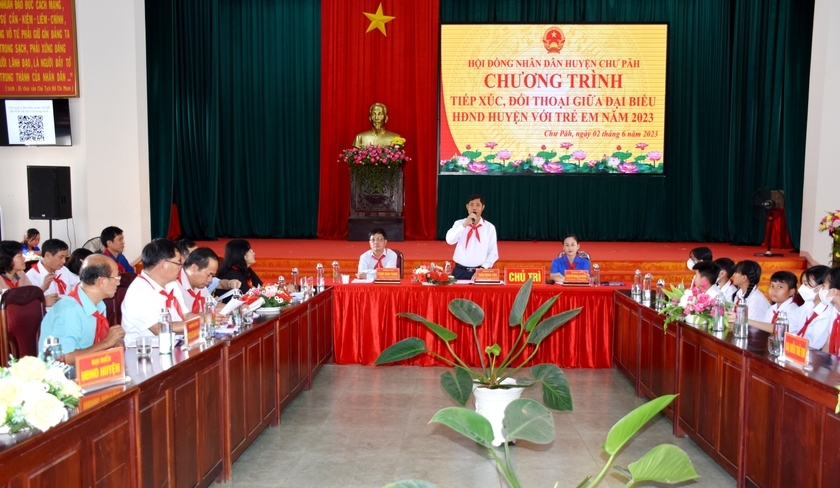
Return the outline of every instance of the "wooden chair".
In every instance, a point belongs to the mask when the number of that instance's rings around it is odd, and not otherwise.
[[[16,358],[27,356],[38,356],[38,342],[40,334],[40,326],[46,312],[44,295],[40,287],[34,286],[24,286],[7,290],[0,299],[0,338],[2,342],[0,346],[0,364],[6,366],[10,355]]]
[[[136,279],[137,275],[133,273],[121,273],[121,279],[116,291],[115,295],[113,298],[113,314],[111,313],[111,309],[108,309],[108,316],[110,325],[121,324],[121,305],[124,299],[130,284]],[[106,307],[109,305],[106,301]]]
[[[399,269],[400,277],[401,279],[404,278],[404,257],[402,252],[398,250],[391,248],[392,251],[397,255],[397,259],[396,264]]]

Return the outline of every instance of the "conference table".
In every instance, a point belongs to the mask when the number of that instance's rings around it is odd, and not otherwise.
[[[520,285],[485,285],[461,284],[428,286],[403,280],[397,284],[359,283],[333,285],[334,360],[336,364],[373,364],[380,353],[392,344],[409,337],[418,337],[424,340],[428,348],[445,357],[450,357],[445,345],[423,325],[396,315],[401,312],[416,313],[455,332],[460,336],[451,343],[456,353],[470,365],[479,365],[479,359],[472,332],[472,327],[460,321],[449,312],[448,305],[455,298],[469,299],[479,305],[485,312],[485,321],[477,330],[482,351],[497,342],[505,352],[510,349],[520,329],[509,325],[509,315]],[[582,306],[580,314],[545,339],[530,364],[549,362],[565,368],[606,368],[611,366],[611,327],[613,320],[613,295],[615,287],[580,287],[556,285],[534,285],[525,318],[551,297],[560,296],[544,317]],[[426,366],[446,364],[426,353],[401,363]]]

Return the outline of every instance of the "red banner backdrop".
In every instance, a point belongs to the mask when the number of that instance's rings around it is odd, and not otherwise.
[[[322,0],[321,109],[320,195],[319,200],[318,237],[338,239],[347,237],[347,219],[349,215],[349,170],[338,158],[342,150],[351,147],[356,134],[371,129],[368,119],[369,107],[376,102],[384,103],[388,109],[387,129],[398,133],[407,140],[406,151],[412,160],[405,168],[405,236],[409,239],[433,239],[436,231],[436,174],[437,162],[436,136],[439,0]],[[376,27],[366,32],[372,21],[364,13],[375,14],[381,4],[383,16],[395,17],[384,24],[387,36]]]
[[[74,0],[0,0],[0,98],[38,98],[75,97],[79,96],[74,14]]]

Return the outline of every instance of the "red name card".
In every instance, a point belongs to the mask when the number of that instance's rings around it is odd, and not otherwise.
[[[398,268],[379,268],[375,270],[376,274],[375,279],[376,282],[400,282],[400,273]]]
[[[566,270],[564,274],[564,284],[589,284],[589,273],[584,270]]]
[[[97,385],[124,380],[125,376],[124,359],[124,350],[121,348],[114,348],[103,351],[76,356],[76,366],[77,382],[81,388],[86,389]]]
[[[78,408],[80,412],[90,409],[103,402],[122,393],[126,389],[126,385],[103,389],[94,393],[89,393],[80,398]]]
[[[504,267],[504,280],[507,285],[520,285],[525,283],[529,278],[533,278],[533,284],[537,285],[541,285],[545,283],[546,276],[545,271],[545,267],[541,266],[537,267]]]
[[[808,339],[799,336],[795,334],[787,333],[785,335],[785,356],[786,360],[804,367],[807,362],[807,357],[809,353],[809,348]]]
[[[491,268],[491,269],[478,268],[475,272],[473,277],[475,282],[480,283],[497,283],[501,280],[500,270]]]
[[[184,347],[189,348],[197,344],[201,341],[201,326],[199,317],[194,317],[194,318],[187,320],[185,326],[185,332],[184,336],[185,338]]]

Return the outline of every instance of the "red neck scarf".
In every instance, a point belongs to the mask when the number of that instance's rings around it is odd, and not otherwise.
[[[174,295],[174,290],[167,292],[164,290],[160,290],[159,294],[166,297],[165,307],[169,308],[173,308],[178,314],[183,321],[185,316],[179,302]],[[145,281],[154,289],[154,285],[142,275],[137,276]]]
[[[119,269],[119,273],[123,273],[127,271],[123,265],[119,262],[116,256],[115,256],[106,248],[107,249],[103,249],[103,254],[112,258],[117,264]]]
[[[568,265],[568,269],[573,270],[577,269],[576,268],[576,265],[574,261],[574,259],[570,260],[569,261],[568,255],[564,254],[564,256],[566,260]]]
[[[470,227],[465,244],[465,249],[469,244],[470,240],[474,234],[476,239],[480,244],[480,235],[478,230],[483,224],[472,224],[468,227]]]
[[[67,285],[57,273],[58,272],[53,272],[54,278],[54,283],[56,284],[57,290],[59,295],[63,295],[67,294]],[[39,267],[39,263],[36,263],[32,266],[40,275],[41,271]]]
[[[840,354],[840,314],[835,319],[832,326],[829,343],[829,353],[836,355]]]
[[[2,274],[2,277],[8,288],[15,288],[19,285],[20,281],[19,279],[14,281],[13,281],[8,278],[7,278],[5,274]]]
[[[383,251],[383,254],[379,257],[378,258],[374,256],[373,257],[375,261],[376,259],[376,264],[374,265],[374,269],[379,269],[384,267],[383,262],[386,256],[386,252]]]
[[[91,315],[96,318],[96,328],[94,340],[94,343],[98,343],[103,340],[109,331],[110,325],[105,315],[97,310]],[[79,294],[79,285],[77,285],[66,295],[75,299],[78,304],[83,307]]]
[[[195,291],[191,285],[185,271],[182,270],[178,280],[193,299],[191,310],[191,313],[203,313],[205,302],[206,304],[206,298],[202,295],[201,290]]]
[[[804,337],[809,325],[822,313],[827,309],[827,305],[821,304],[823,310],[819,312],[815,309],[799,331],[797,335],[801,337]]]

